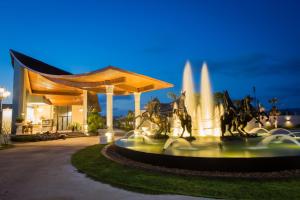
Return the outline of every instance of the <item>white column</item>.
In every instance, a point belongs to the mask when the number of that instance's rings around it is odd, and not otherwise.
[[[137,129],[137,128],[140,124],[140,119],[142,118],[136,118],[141,114],[140,107],[140,101],[141,93],[139,92],[135,92],[134,94],[135,110],[135,129]]]
[[[113,131],[113,92],[114,86],[112,85],[106,85],[106,120],[107,130],[108,132]]]
[[[107,128],[106,133],[103,133],[99,132],[100,138],[99,137],[100,143],[101,144],[106,144],[112,142],[114,138],[113,125],[113,92],[114,86],[112,85],[106,85],[106,124]]]
[[[83,132],[86,134],[88,134],[88,126],[87,122],[88,106],[88,92],[87,90],[83,90],[83,109],[82,107],[83,111]]]

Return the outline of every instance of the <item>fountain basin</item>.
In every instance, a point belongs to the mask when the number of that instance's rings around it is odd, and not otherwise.
[[[165,141],[156,142],[152,144],[146,143],[140,140],[127,140],[122,139],[115,142],[114,147],[115,151],[120,155],[135,161],[163,167],[205,171],[216,171],[257,172],[276,171],[294,169],[300,169],[300,147],[291,142],[286,142],[282,143],[277,141],[264,148],[254,148],[263,138],[252,138],[229,141],[222,142],[217,138],[211,138],[205,137],[196,140],[191,143],[191,146],[177,144],[175,143],[165,151],[164,148]]]

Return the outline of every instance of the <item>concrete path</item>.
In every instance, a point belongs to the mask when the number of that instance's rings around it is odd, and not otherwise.
[[[88,137],[86,138],[75,138],[71,139],[31,143],[18,144],[15,148],[3,150],[0,151],[0,199],[3,200],[87,200],[113,200],[117,199],[130,200],[148,200],[152,199],[181,200],[203,199],[205,198],[197,198],[174,195],[148,195],[126,191],[121,189],[115,188],[109,185],[94,181],[88,178],[83,174],[77,172],[75,168],[70,163],[70,156],[75,152],[83,147],[98,143],[98,137]]]

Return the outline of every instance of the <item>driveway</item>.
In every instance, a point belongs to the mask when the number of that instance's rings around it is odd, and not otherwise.
[[[148,195],[131,192],[113,187],[109,185],[94,181],[88,178],[83,174],[77,172],[75,168],[70,163],[70,156],[79,149],[98,143],[98,137],[84,137],[82,138],[75,138],[64,140],[49,141],[41,142],[17,144],[15,148],[8,149],[0,151],[0,199],[3,200],[75,200],[112,200],[116,199],[135,200],[161,199],[180,200],[202,199],[175,195]]]

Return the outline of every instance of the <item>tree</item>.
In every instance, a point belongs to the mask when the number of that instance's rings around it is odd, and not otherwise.
[[[278,99],[275,97],[272,98],[267,101],[273,106],[271,107],[273,107],[277,105],[278,103]]]
[[[173,101],[177,100],[177,95],[176,94],[172,92],[168,92],[167,94],[168,98],[172,99]]]
[[[125,118],[125,127],[127,130],[131,130],[135,127],[134,126],[135,115],[133,111],[129,110],[126,117]]]

